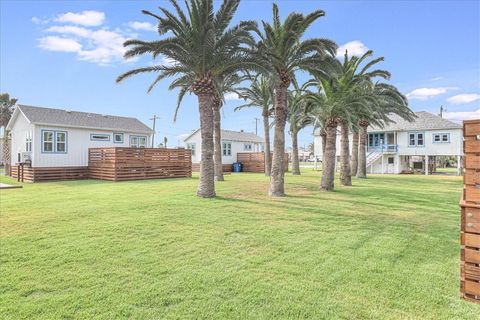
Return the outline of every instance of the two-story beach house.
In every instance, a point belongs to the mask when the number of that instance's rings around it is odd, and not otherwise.
[[[414,170],[421,171],[427,174],[434,170],[435,157],[442,156],[456,156],[459,167],[463,153],[463,133],[461,125],[453,122],[431,113],[422,111],[415,113],[416,119],[411,122],[406,121],[394,114],[390,118],[393,122],[383,127],[369,127],[367,143],[367,172],[374,173],[389,173],[396,174],[404,172],[410,172]],[[320,160],[322,157],[322,139],[316,131],[314,139],[315,154]],[[340,153],[340,135],[337,134],[337,159]],[[350,136],[350,148],[351,146],[351,134]]]
[[[17,105],[13,114],[6,128],[11,134],[9,163],[12,167],[19,163],[28,163],[31,168],[62,168],[74,170],[88,167],[88,148],[109,147],[146,147],[150,146],[152,130],[136,118],[124,117],[66,110],[21,105]]]
[[[225,165],[230,165],[237,161],[237,154],[247,152],[262,152],[264,149],[264,139],[253,133],[243,131],[221,130],[222,148],[222,163]],[[201,133],[200,129],[197,129],[184,139],[184,144],[187,149],[191,149],[192,155],[192,164],[195,170],[198,169],[201,158]]]

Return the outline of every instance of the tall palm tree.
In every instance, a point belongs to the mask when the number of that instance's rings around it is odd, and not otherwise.
[[[300,171],[298,151],[298,132],[308,125],[313,124],[313,118],[310,116],[314,105],[307,100],[307,89],[310,84],[307,82],[300,88],[296,87],[294,91],[289,92],[288,101],[288,105],[287,120],[290,124],[289,133],[292,140],[292,175],[301,175]]]
[[[249,88],[240,88],[239,93],[240,97],[248,101],[247,103],[235,108],[235,112],[243,108],[252,107],[259,107],[262,111],[264,134],[264,147],[265,169],[265,175],[270,177],[271,165],[270,136],[270,115],[273,108],[273,98],[274,92],[269,80],[264,76],[259,75],[259,76],[251,78],[251,84]]]
[[[239,4],[239,0],[224,0],[219,10],[214,13],[213,0],[188,0],[185,13],[175,0],[170,0],[176,12],[172,12],[164,8],[160,8],[163,17],[148,11],[143,10],[144,14],[154,17],[158,20],[158,32],[162,39],[153,41],[131,40],[126,41],[124,45],[130,49],[125,54],[125,58],[129,58],[150,53],[154,58],[162,56],[175,62],[171,65],[160,65],[150,66],[134,69],[119,76],[117,82],[137,74],[150,72],[157,73],[157,77],[150,87],[149,92],[159,82],[168,77],[175,77],[168,89],[179,89],[179,103],[188,92],[193,93],[197,96],[200,119],[202,146],[200,173],[200,180],[197,195],[201,197],[215,197],[214,171],[213,108],[216,94],[215,79],[222,79],[229,75],[234,74],[252,64],[248,54],[248,48],[256,44],[251,32],[257,30],[257,24],[252,21],[243,21],[229,29],[230,24]]]
[[[236,85],[243,81],[244,77],[241,77],[235,73],[227,75],[225,78],[215,79],[216,93],[213,105],[214,138],[214,177],[215,181],[224,181],[223,171],[222,156],[221,127],[221,113],[220,111],[223,106],[224,102],[224,98],[225,94],[232,93],[237,93]]]
[[[329,40],[316,38],[314,39],[302,40],[302,36],[311,24],[319,18],[325,15],[324,11],[317,10],[305,16],[299,13],[290,13],[282,24],[277,5],[273,3],[273,20],[271,24],[262,20],[264,30],[260,35],[260,40],[258,44],[259,61],[262,66],[269,69],[272,83],[275,89],[274,104],[275,108],[274,125],[274,142],[269,195],[274,196],[284,196],[284,163],[285,141],[285,130],[287,111],[287,91],[297,70],[313,71],[322,69],[325,64],[325,57],[334,55],[337,47],[335,43]]]

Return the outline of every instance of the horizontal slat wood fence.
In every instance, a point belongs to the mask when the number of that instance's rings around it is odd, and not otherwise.
[[[34,182],[41,182],[54,181],[69,180],[88,179],[88,168],[86,167],[31,167],[28,165],[12,165],[11,168],[11,176],[19,181]]]
[[[232,169],[232,164],[224,164],[222,165],[223,169],[224,174],[225,173],[232,172],[233,168]],[[195,172],[200,172],[200,163],[193,163],[192,166],[192,171]]]
[[[464,299],[475,302],[480,303],[480,120],[464,121],[464,150],[465,154],[464,165],[464,190],[461,202],[461,285],[461,294]]]
[[[191,150],[185,149],[149,148],[129,148],[113,147],[111,148],[89,148],[89,156],[88,171],[91,178],[116,181],[168,178],[172,178],[191,177],[192,170],[191,155]]]
[[[242,163],[242,172],[250,172],[265,173],[265,152],[246,152],[244,153],[237,153],[237,162]],[[288,155],[289,154],[285,153],[284,162],[285,167],[285,171],[288,171]],[[272,156],[273,159],[273,153]]]

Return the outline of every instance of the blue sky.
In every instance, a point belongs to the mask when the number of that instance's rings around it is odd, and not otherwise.
[[[150,126],[153,113],[161,117],[157,124],[157,135],[169,137],[169,145],[177,145],[181,135],[189,132],[199,126],[197,106],[195,96],[187,97],[182,106],[176,123],[172,122],[177,92],[167,90],[169,80],[160,83],[152,93],[146,95],[146,90],[155,75],[142,75],[116,85],[115,78],[126,70],[153,63],[149,56],[127,62],[122,59],[123,49],[122,42],[131,37],[152,40],[157,38],[153,25],[154,21],[141,13],[142,8],[155,11],[158,6],[170,6],[167,1],[19,1],[1,0],[0,5],[0,91],[9,93],[25,104],[137,117]],[[327,15],[316,22],[304,37],[320,37],[332,39],[351,53],[362,54],[367,48],[374,50],[376,56],[385,56],[382,67],[392,72],[391,83],[408,96],[411,108],[416,111],[423,110],[437,113],[441,105],[447,108],[447,117],[454,119],[480,117],[480,1],[407,1],[277,1],[283,18],[290,11],[308,12],[321,8]],[[255,131],[254,117],[260,118],[260,111],[255,109],[233,112],[234,107],[242,103],[232,97],[224,107],[222,124],[225,129]],[[243,0],[240,5],[236,19],[271,20],[271,1]],[[313,142],[310,127],[301,132],[300,146]],[[160,59],[157,63],[169,63]],[[259,122],[259,134],[263,130]]]

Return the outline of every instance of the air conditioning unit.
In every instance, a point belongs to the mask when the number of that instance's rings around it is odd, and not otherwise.
[[[21,163],[31,162],[31,152],[20,152],[18,155],[18,162]]]

